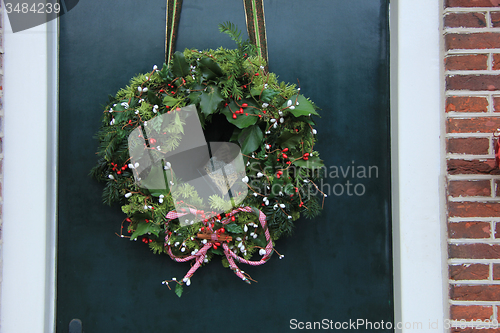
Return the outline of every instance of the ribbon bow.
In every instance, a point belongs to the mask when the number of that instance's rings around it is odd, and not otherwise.
[[[222,246],[230,267],[237,276],[250,285],[249,279],[243,273],[236,264],[235,261],[253,266],[261,265],[267,262],[273,251],[273,246],[269,231],[266,224],[266,215],[257,209],[258,214],[258,218],[266,237],[267,244],[265,248],[265,253],[262,257],[262,259],[257,261],[247,260],[242,257],[237,255],[229,248],[228,243],[233,238],[229,237],[220,237],[212,227],[211,222],[217,218],[215,217],[203,221],[205,228],[211,232],[210,238],[199,251],[194,254],[184,257],[178,257],[171,252],[171,247],[168,243],[169,239],[169,234],[165,238],[165,246],[170,257],[177,262],[185,262],[194,259],[196,260],[194,264],[184,277],[182,281],[188,282],[192,276],[201,265],[205,259],[207,251],[216,243],[220,243]],[[224,225],[229,224],[232,216],[239,212],[255,212],[255,210],[248,206],[235,209],[227,214],[225,218],[220,221]],[[165,216],[169,219],[173,219],[181,217],[189,213],[179,213],[172,211]],[[197,210],[190,208],[190,214],[196,214]]]

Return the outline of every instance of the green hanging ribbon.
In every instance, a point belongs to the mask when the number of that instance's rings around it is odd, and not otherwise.
[[[266,64],[268,63],[267,41],[266,36],[266,29],[265,22],[264,7],[263,0],[243,0],[245,9],[247,30],[250,40],[253,44],[257,46],[258,51],[261,57],[265,60]],[[267,65],[266,68],[267,71]]]
[[[181,10],[182,6],[182,0],[167,0],[166,17],[166,32],[165,61],[167,65],[169,63],[175,50],[175,45],[180,17]]]
[[[264,59],[267,65],[268,58],[266,32],[263,0],[243,0],[245,9],[247,30],[251,42],[256,45],[260,56]],[[169,63],[175,50],[175,45],[181,10],[183,0],[167,0],[166,21],[166,36],[165,59],[166,63]]]

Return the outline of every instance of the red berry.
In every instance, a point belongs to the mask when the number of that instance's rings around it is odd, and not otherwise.
[[[132,221],[128,216],[126,219],[127,222],[131,222]]]
[[[225,230],[224,228],[220,228],[219,230],[222,234],[223,232],[224,234]]]
[[[302,159],[307,160],[308,160],[308,157],[305,157]]]
[[[242,85],[244,86],[242,87],[246,89],[248,87],[246,85]]]
[[[289,149],[290,148],[285,148],[281,151],[283,152],[287,152]]]
[[[232,115],[233,119],[235,119],[237,118],[236,114],[233,113],[233,117]]]
[[[282,155],[284,159],[287,159],[288,157],[284,152]]]
[[[258,115],[259,118],[262,118],[262,115]]]
[[[267,111],[265,110],[262,111],[265,115]]]
[[[309,156],[309,153],[306,153],[302,156],[307,157]]]
[[[217,245],[214,244],[213,247],[215,249],[219,248],[217,246]]]
[[[259,76],[259,73],[255,73],[255,76]]]
[[[243,108],[240,108],[239,110],[239,114],[240,112],[241,114],[244,112]]]
[[[121,173],[121,171],[117,171],[117,174],[120,175]]]
[[[126,168],[126,166],[124,166],[120,169],[123,170],[127,169]]]
[[[217,246],[220,246],[222,244],[219,242],[215,242],[216,247]]]
[[[233,216],[231,216],[231,221],[235,222],[233,221],[235,221],[235,217]]]
[[[242,106],[242,107],[246,107],[249,105],[247,103],[243,103]],[[245,86],[244,86],[245,88],[247,87]]]

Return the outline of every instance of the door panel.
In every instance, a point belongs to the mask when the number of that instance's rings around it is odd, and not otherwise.
[[[97,142],[93,137],[99,126],[99,119],[108,94],[114,94],[135,74],[151,70],[154,64],[160,65],[164,62],[165,0],[152,0],[137,5],[137,1],[103,2],[84,0],[60,19],[60,92],[57,314],[57,332],[66,332],[71,318],[82,319],[85,332],[136,332],[159,331],[170,332],[204,330],[226,332],[281,332],[290,330],[290,321],[320,321],[326,319],[338,322],[360,319],[376,322],[393,320],[392,267],[390,201],[388,42],[388,5],[386,0],[265,0],[270,71],[277,73],[281,80],[294,83],[300,81],[301,91],[321,108],[321,118],[317,118],[318,141],[317,148],[327,167],[327,176],[322,187],[328,195],[323,213],[317,219],[297,221],[294,236],[278,240],[275,248],[286,257],[281,261],[275,255],[266,265],[255,267],[239,266],[259,282],[247,285],[215,260],[197,271],[180,299],[160,282],[171,277],[182,277],[191,265],[173,262],[167,255],[153,255],[142,242],[131,242],[115,236],[124,217],[119,206],[105,207],[101,202],[102,185],[89,178],[88,173],[96,161]],[[245,31],[245,20],[242,1],[214,0],[184,0],[176,49],[197,48],[235,47],[229,37],[218,32],[217,24],[230,20]]]

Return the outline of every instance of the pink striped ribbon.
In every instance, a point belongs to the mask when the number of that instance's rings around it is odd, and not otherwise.
[[[172,253],[170,244],[168,245],[169,236],[165,236],[165,246],[170,257],[177,262],[184,262],[195,259],[196,260],[194,264],[184,277],[183,281],[189,280],[203,262],[206,256],[207,251],[212,247],[214,242],[221,242],[227,259],[231,268],[236,275],[246,282],[250,284],[250,281],[244,276],[242,271],[237,266],[235,261],[253,266],[261,265],[267,262],[273,251],[271,236],[266,224],[266,215],[259,210],[257,210],[258,214],[258,218],[266,237],[267,244],[265,248],[265,254],[263,255],[261,260],[255,261],[245,259],[235,254],[229,247],[226,241],[217,240],[217,237],[215,233],[212,229],[211,222],[217,218],[213,217],[203,221],[204,225],[211,230],[213,237],[195,254],[184,257],[177,257]],[[256,213],[255,210],[248,206],[234,209],[220,222],[224,225],[229,224],[231,221],[230,217],[239,212],[251,212]],[[179,213],[175,211],[171,211],[166,215],[167,219],[173,219],[181,217],[189,213]],[[198,211],[189,207],[190,213],[194,214]]]

